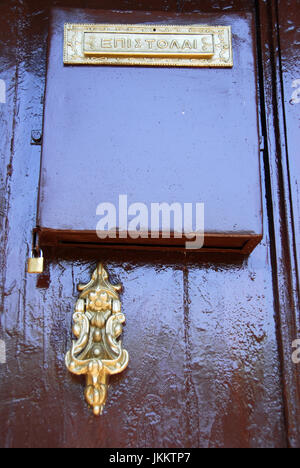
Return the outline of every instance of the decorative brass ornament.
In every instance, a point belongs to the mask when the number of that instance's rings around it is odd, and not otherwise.
[[[88,403],[93,409],[95,415],[101,415],[107,399],[109,375],[121,373],[128,366],[129,358],[128,352],[122,348],[122,343],[118,339],[122,332],[122,325],[125,321],[125,317],[121,310],[121,304],[118,293],[121,289],[121,285],[113,285],[109,283],[107,273],[102,264],[99,264],[92,276],[91,281],[86,285],[79,285],[78,288],[81,293],[75,307],[73,332],[77,339],[73,344],[71,350],[67,353],[65,361],[68,369],[71,373],[78,375],[86,374],[86,385],[85,396]]]
[[[145,25],[137,24],[133,25],[111,24],[65,24],[64,37],[64,63],[75,65],[85,64],[92,65],[156,66],[179,67],[233,67],[232,41],[231,26],[185,25]]]

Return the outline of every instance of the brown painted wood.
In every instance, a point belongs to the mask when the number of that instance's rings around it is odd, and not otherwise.
[[[200,203],[205,203],[205,250],[216,249],[227,251],[229,246],[244,254],[250,252],[262,238],[262,218],[259,158],[258,96],[255,57],[255,24],[251,14],[227,15],[218,13],[176,14],[153,12],[113,12],[97,10],[61,10],[55,9],[50,31],[41,175],[37,224],[41,233],[40,242],[42,246],[62,240],[72,243],[99,241],[95,231],[100,217],[95,215],[98,204],[106,202],[118,207],[119,195],[127,194],[129,203],[142,202],[151,210],[150,203]],[[63,24],[72,23],[204,24],[233,26],[234,67],[230,69],[206,69],[139,67],[64,66],[62,59]],[[171,237],[164,240],[161,235],[160,244],[184,246],[186,239],[179,241]],[[133,243],[141,245],[157,244],[149,235],[149,239],[136,239]],[[117,237],[115,243],[132,244],[132,239]],[[142,231],[148,231],[147,227],[140,226]]]
[[[34,231],[38,236],[40,247],[51,246],[57,247],[62,246],[68,247],[74,249],[87,249],[104,246],[108,248],[116,248],[142,250],[160,249],[165,249],[181,251],[186,251],[185,243],[188,238],[177,239],[171,234],[171,238],[164,238],[160,237],[156,239],[136,239],[126,238],[126,245],[123,239],[106,239],[100,240],[94,231],[74,231],[36,228]],[[217,252],[230,253],[244,255],[249,255],[260,242],[262,239],[262,235],[236,234],[227,233],[226,235],[220,234],[205,234],[204,245],[198,252],[205,254],[212,252]]]
[[[276,157],[282,144],[275,126],[277,99],[274,89],[274,55],[271,46],[275,22],[268,4],[260,12],[264,80],[262,109],[266,108],[265,134],[268,145],[262,161],[264,239],[248,259],[231,254],[203,256],[161,251],[150,252],[112,251],[105,248],[73,253],[68,250],[47,248],[45,273],[38,278],[25,275],[25,265],[31,244],[31,231],[35,227],[41,148],[30,145],[31,131],[42,127],[43,99],[46,70],[46,43],[49,21],[48,2],[9,0],[0,3],[0,78],[7,81],[7,104],[0,104],[1,129],[0,150],[1,262],[0,337],[6,344],[6,364],[0,364],[0,447],[277,447],[300,446],[297,431],[299,424],[297,388],[297,367],[291,364],[291,342],[297,334],[293,281],[295,276],[288,250],[291,244],[289,223],[282,213],[282,199],[290,199],[278,181],[286,180]],[[123,283],[122,303],[127,319],[123,340],[131,356],[130,366],[125,373],[112,379],[108,404],[103,418],[95,419],[85,404],[83,396],[84,382],[68,373],[64,365],[64,355],[71,342],[71,317],[77,294],[77,283],[87,281],[98,259],[105,261],[113,282]],[[116,8],[160,9],[221,11],[228,6],[227,12],[253,11],[253,1],[136,2],[126,0],[114,3]],[[65,1],[63,6],[112,8],[112,2]]]
[[[300,101],[300,64],[299,49],[300,33],[299,28],[300,18],[300,14],[298,2],[294,0],[288,0],[287,2],[279,1],[278,17],[280,49],[281,53],[282,89],[284,109],[285,141],[286,154],[289,168],[288,174],[292,201],[292,221],[294,236],[294,240],[293,247],[296,253],[297,264],[298,288],[298,296],[299,294],[299,276],[300,254],[300,163],[299,153],[300,137],[299,131]]]
[[[289,156],[287,152],[287,143],[293,144],[293,139],[286,140],[285,123],[284,95],[282,84],[282,73],[280,49],[280,43],[277,2],[269,1],[263,4],[259,4],[259,28],[262,59],[261,78],[263,82],[262,105],[264,109],[264,114],[262,120],[265,136],[265,148],[264,155],[269,216],[269,231],[272,241],[271,245],[274,289],[276,300],[275,304],[276,316],[279,324],[278,331],[282,371],[284,405],[288,444],[292,447],[300,447],[300,386],[299,367],[293,363],[290,357],[290,352],[293,341],[299,337],[299,287],[295,246],[296,241],[294,228],[295,222],[293,215],[292,197],[290,181]],[[288,6],[293,10],[297,9],[297,1]],[[290,11],[286,8],[283,15],[291,15]]]

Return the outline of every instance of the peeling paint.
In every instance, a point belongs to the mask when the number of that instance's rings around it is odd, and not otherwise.
[[[300,102],[300,79],[298,79],[293,81],[292,86],[294,88],[298,88],[293,92],[292,96],[291,101],[292,104],[299,104]]]
[[[0,79],[0,103],[1,103],[5,104],[6,102],[6,84],[4,80],[2,79]]]
[[[4,341],[2,340],[0,340],[0,364],[5,364],[6,362],[6,345]]]

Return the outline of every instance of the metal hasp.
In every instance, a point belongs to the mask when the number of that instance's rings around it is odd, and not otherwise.
[[[125,321],[125,317],[121,310],[121,304],[118,293],[121,289],[121,285],[113,285],[109,283],[108,275],[102,264],[99,264],[92,276],[91,281],[86,285],[79,285],[78,288],[81,293],[75,307],[73,332],[77,339],[73,344],[71,350],[67,353],[65,361],[68,369],[71,373],[78,375],[86,375],[86,383],[85,396],[88,403],[93,409],[95,415],[101,415],[107,399],[109,376],[120,373],[128,366],[129,358],[128,352],[122,348],[122,342],[118,339],[122,332],[122,325]]]

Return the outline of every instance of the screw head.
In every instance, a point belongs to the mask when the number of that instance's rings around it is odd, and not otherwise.
[[[42,132],[39,130],[33,130],[31,133],[31,144],[34,145],[41,145],[42,141]]]

